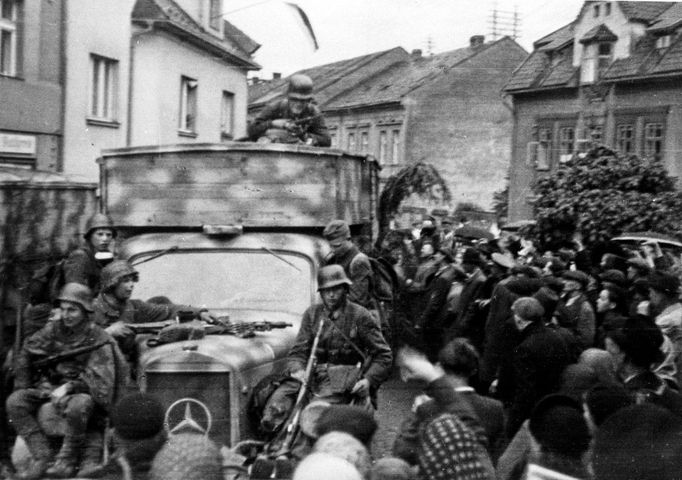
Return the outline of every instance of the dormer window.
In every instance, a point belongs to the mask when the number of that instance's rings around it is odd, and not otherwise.
[[[671,43],[671,35],[667,34],[669,35],[664,35],[657,38],[656,43],[656,48],[659,49],[664,49],[669,47]]]
[[[612,60],[613,54],[613,44],[609,42],[598,43],[598,71],[600,75],[610,66]]]
[[[208,24],[210,28],[214,30],[219,32],[221,30],[222,14],[222,0],[209,0],[209,13]]]
[[[600,76],[608,69],[613,59],[613,47],[618,38],[606,25],[602,24],[594,27],[580,39],[580,43],[583,44],[583,52],[581,66],[581,83],[592,83],[598,80]]]

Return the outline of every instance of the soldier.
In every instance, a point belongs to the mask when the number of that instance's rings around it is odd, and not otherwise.
[[[278,143],[302,143],[313,146],[330,147],[331,139],[321,113],[313,101],[313,82],[308,76],[300,74],[293,74],[289,80],[287,98],[270,103],[261,111],[248,128],[248,134],[251,141],[258,141],[263,137]]]
[[[116,339],[120,347],[130,360],[135,350],[135,334],[126,324],[142,323],[163,321],[175,317],[179,311],[186,311],[208,323],[214,323],[215,319],[207,309],[199,309],[184,305],[178,305],[170,303],[160,304],[151,303],[136,299],[131,299],[135,284],[139,277],[138,273],[129,262],[122,260],[115,260],[104,268],[101,275],[101,284],[102,290],[93,303],[93,318],[96,324],[103,328]]]
[[[86,442],[87,428],[96,412],[107,412],[125,387],[128,376],[121,352],[108,334],[91,321],[92,297],[90,289],[77,283],[70,283],[64,286],[58,298],[60,316],[54,321],[48,322],[42,329],[26,339],[18,357],[14,391],[7,400],[7,409],[10,423],[26,443],[33,458],[28,468],[18,476],[22,479],[37,479],[45,475],[55,478],[73,477],[79,464],[82,448],[86,449],[79,475],[89,475],[92,465],[98,463],[101,443],[94,450]],[[63,443],[53,464],[49,466],[52,453],[44,429],[45,425],[38,422],[38,410],[41,418],[59,419],[65,423]]]
[[[362,306],[371,311],[377,311],[376,302],[371,293],[371,287],[373,279],[372,267],[368,256],[361,252],[351,240],[350,228],[344,220],[333,220],[324,228],[323,235],[332,248],[332,253],[326,260],[327,265],[336,264],[341,265],[346,275],[350,279],[349,300]]]
[[[89,287],[96,296],[99,292],[100,273],[103,266],[113,260],[113,254],[111,250],[112,244],[117,235],[113,222],[106,214],[98,213],[88,220],[86,231],[84,235],[85,245],[72,251],[67,258],[64,264],[64,283],[76,282]]]
[[[382,334],[378,324],[366,309],[349,300],[348,290],[351,283],[339,265],[331,265],[322,268],[318,275],[318,287],[323,303],[309,307],[304,314],[296,340],[289,353],[288,360],[289,379],[285,379],[269,399],[264,411],[272,410],[271,402],[290,398],[288,409],[292,406],[302,382],[306,382],[306,369],[315,338],[319,331],[315,368],[311,373],[309,386],[315,399],[335,404],[353,402],[359,403],[371,410],[370,400],[380,386],[389,376],[392,363],[392,353]]]

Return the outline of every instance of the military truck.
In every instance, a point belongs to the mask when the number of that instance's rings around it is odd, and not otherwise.
[[[150,347],[140,335],[141,353],[136,370],[140,388],[157,396],[167,409],[167,424],[171,427],[191,422],[209,431],[212,438],[229,447],[254,434],[245,409],[256,383],[267,375],[282,371],[305,309],[317,300],[316,283],[318,268],[330,249],[320,234],[325,224],[336,217],[348,221],[354,234],[374,235],[376,224],[375,212],[378,193],[378,165],[371,157],[351,155],[339,150],[280,144],[226,143],[124,148],[104,151],[100,159],[100,193],[103,210],[112,217],[119,230],[118,253],[132,262],[140,274],[134,297],[145,299],[162,295],[174,303],[205,307],[234,324],[281,321],[292,324],[290,328],[256,331],[249,339],[231,335],[208,335],[201,339],[181,341]]]

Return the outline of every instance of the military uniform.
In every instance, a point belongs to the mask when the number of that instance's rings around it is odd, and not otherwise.
[[[99,290],[100,281],[100,277],[102,266],[95,258],[95,253],[92,248],[85,246],[74,250],[69,254],[64,263],[63,269],[65,283],[75,282],[88,287],[96,294]]]
[[[288,359],[289,371],[295,371],[305,369],[315,335],[322,319],[327,319],[335,325],[327,324],[323,329],[317,351],[317,365],[315,373],[314,391],[317,397],[339,403],[338,392],[329,373],[336,365],[356,365],[364,361],[339,331],[343,332],[347,338],[353,341],[366,356],[370,359],[363,375],[370,383],[370,387],[374,392],[389,376],[392,363],[392,353],[381,332],[379,325],[365,308],[347,300],[344,305],[333,313],[331,320],[323,304],[310,306],[303,315],[302,323],[294,345],[290,351]]]
[[[65,439],[70,439],[72,448],[83,447],[86,430],[94,411],[106,412],[112,407],[118,395],[123,393],[128,376],[127,367],[121,353],[109,335],[97,325],[89,324],[85,329],[73,331],[64,327],[60,321],[52,321],[26,340],[17,358],[17,368],[14,391],[7,400],[7,409],[10,422],[18,434],[24,438],[34,458],[48,458],[51,454],[45,435],[36,417],[39,409],[46,403],[50,402],[50,393],[56,388],[68,382],[72,387],[71,392],[64,397],[57,407],[49,406],[50,413],[64,419],[66,424]],[[35,360],[108,341],[109,343],[95,350],[47,367],[41,372],[32,372],[31,364]]]
[[[327,128],[319,108],[315,105],[310,103],[305,106],[301,114],[297,116],[291,112],[287,98],[269,104],[262,110],[248,127],[248,133],[250,140],[256,141],[261,137],[265,135],[267,130],[273,127],[271,121],[279,119],[302,120],[299,124],[300,132],[297,139],[304,143],[310,138],[313,146],[329,147],[331,144],[331,139]]]
[[[354,245],[341,256],[332,255],[327,258],[327,265],[336,264],[341,265],[352,283],[349,287],[349,300],[372,311],[378,309],[377,303],[371,293],[371,287],[373,280],[373,270],[368,256],[360,251],[358,247]]]

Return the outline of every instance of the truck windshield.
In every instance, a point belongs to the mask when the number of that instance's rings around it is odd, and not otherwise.
[[[310,304],[312,296],[312,263],[304,257],[280,252],[275,256],[269,251],[175,251],[136,266],[141,278],[135,289],[134,298],[146,299],[156,296],[166,296],[174,303],[205,307],[214,310],[264,310],[302,314]],[[143,256],[134,261],[144,260]]]

